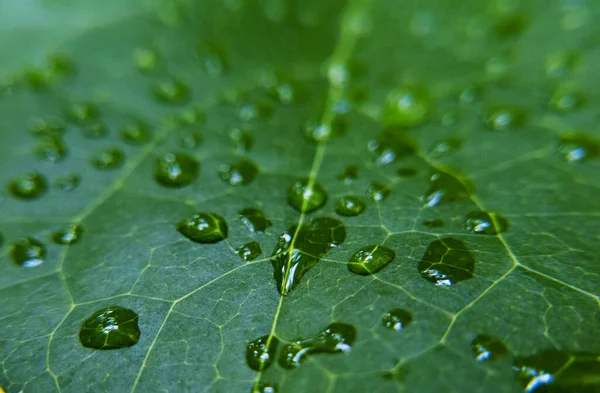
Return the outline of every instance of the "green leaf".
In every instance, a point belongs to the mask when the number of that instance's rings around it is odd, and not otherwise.
[[[0,109],[0,386],[7,392],[296,392],[600,392],[600,250],[598,88],[598,3],[566,1],[452,0],[396,1],[374,0],[134,0],[6,0],[0,9]]]

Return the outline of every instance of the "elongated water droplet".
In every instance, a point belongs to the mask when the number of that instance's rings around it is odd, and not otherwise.
[[[260,232],[264,232],[268,227],[273,226],[271,222],[264,214],[261,210],[254,208],[244,208],[238,212],[239,217],[244,225],[248,228],[249,231],[253,233]]]
[[[423,221],[423,225],[429,228],[436,228],[443,227],[445,224],[444,220],[440,219],[433,219],[429,220],[425,220]]]
[[[79,242],[83,233],[83,228],[79,225],[75,225],[63,230],[52,233],[52,240],[56,243],[60,244],[67,245],[73,244]]]
[[[468,198],[469,197],[469,193],[463,183],[455,177],[445,172],[436,172],[431,176],[429,188],[421,198],[424,207],[433,207],[438,205]]]
[[[432,242],[428,247],[421,261],[419,262],[418,269],[422,277],[438,286],[451,286],[457,283],[473,278],[475,273],[475,259],[464,242],[453,238],[446,237]]]
[[[74,173],[69,173],[64,175],[57,178],[54,183],[54,187],[62,191],[67,192],[71,191],[77,188],[81,182],[81,177]]]
[[[199,170],[199,163],[191,156],[184,153],[166,153],[156,159],[154,171],[154,179],[161,185],[166,187],[177,188],[187,186],[197,178]]]
[[[257,242],[253,241],[245,244],[241,246],[236,249],[236,254],[242,259],[247,262],[256,259],[263,252],[260,246]]]
[[[315,337],[303,340],[296,340],[291,343],[284,346],[280,354],[278,362],[281,367],[288,369],[292,369],[300,367],[302,363],[308,356],[319,353],[329,353],[348,352],[356,339],[356,331],[355,327],[349,324],[338,322],[334,322],[328,326]]]
[[[112,306],[95,311],[82,325],[79,331],[79,340],[83,347],[100,350],[106,350],[128,348],[136,344],[139,340],[141,334],[138,324],[138,315],[130,309],[117,306]]]
[[[44,137],[39,140],[38,141],[34,150],[36,155],[39,160],[44,162],[51,163],[57,163],[63,161],[67,157],[68,151],[67,146],[61,138],[56,136],[52,136],[48,137]]]
[[[89,102],[84,102],[72,104],[67,110],[67,117],[73,122],[81,124],[89,122],[93,120],[97,120],[100,116],[100,110],[96,105]]]
[[[245,185],[253,181],[258,173],[258,167],[251,160],[243,159],[231,165],[222,165],[219,170],[220,177],[226,182],[231,185]]]
[[[263,371],[270,367],[275,359],[275,357],[279,341],[275,336],[266,335],[248,343],[246,349],[246,360],[249,367],[256,371]]]
[[[381,201],[387,198],[391,192],[391,189],[387,186],[374,180],[371,184],[367,190],[367,197],[375,201]]]
[[[154,86],[152,89],[153,96],[159,101],[163,103],[175,105],[180,105],[189,102],[191,95],[190,87],[182,81],[174,79],[172,80],[164,81]]]
[[[17,240],[12,246],[11,254],[14,263],[21,266],[29,268],[32,267],[36,267],[40,265],[44,262],[46,255],[46,248],[44,244],[33,238],[28,237]]]
[[[368,275],[376,273],[385,267],[394,259],[396,255],[394,251],[386,247],[378,245],[369,245],[371,246],[366,246],[356,251],[351,257],[348,262],[348,269],[352,272],[359,275]]]
[[[416,150],[416,144],[407,133],[401,130],[393,129],[387,129],[380,133],[377,139],[369,142],[368,149],[375,154],[375,162],[380,165],[385,165],[400,159],[408,157],[415,154]]]
[[[412,319],[412,314],[408,311],[400,308],[396,308],[384,314],[382,321],[384,327],[388,329],[396,331],[400,331],[404,329],[411,323]]]
[[[134,62],[135,66],[139,71],[144,72],[151,72],[156,70],[160,62],[160,57],[156,51],[149,49],[139,48],[134,51]]]
[[[570,87],[563,87],[558,89],[554,92],[550,98],[549,103],[549,108],[557,112],[565,113],[570,112],[581,107],[585,103],[585,98],[584,94],[580,91],[574,88]]]
[[[430,105],[427,93],[424,89],[415,86],[411,87],[405,87],[393,90],[387,95],[382,117],[384,124],[406,127],[413,127],[422,124],[425,120],[428,114]]]
[[[559,141],[558,150],[564,157],[566,161],[573,162],[585,161],[597,157],[600,152],[600,142],[584,134],[568,134],[562,136]]]
[[[465,229],[469,232],[478,234],[493,235],[504,232],[508,229],[508,220],[504,217],[496,214],[480,211],[475,211],[468,214],[464,223]]]
[[[344,170],[336,177],[340,180],[347,184],[351,184],[352,183],[358,179],[358,175],[359,167],[358,165],[349,165],[344,168]]]
[[[121,130],[121,137],[125,142],[136,145],[142,144],[148,142],[150,139],[150,133],[149,129],[147,125],[139,121],[134,123],[127,126]]]
[[[485,116],[484,121],[486,126],[494,130],[502,131],[517,127],[525,124],[528,119],[527,113],[523,109],[515,107],[498,107],[488,110]]]
[[[92,157],[91,162],[92,166],[98,169],[103,170],[113,170],[118,168],[122,166],[125,159],[125,155],[123,151],[117,148],[108,148]]]
[[[272,254],[271,260],[274,270],[274,277],[280,294],[285,295],[297,286],[307,271],[317,264],[331,247],[336,247],[342,244],[346,237],[346,229],[342,222],[333,218],[319,217],[312,220],[310,225],[304,225],[299,228],[293,227],[281,235],[279,241]]]
[[[19,199],[26,200],[32,200],[40,197],[48,190],[48,183],[45,177],[40,172],[27,172],[12,179],[8,185],[8,189],[11,195]]]
[[[359,198],[355,196],[349,195],[343,197],[339,199],[336,205],[336,213],[342,216],[348,216],[348,217],[360,215],[366,208],[366,204]]]
[[[299,212],[310,213],[322,207],[327,201],[327,194],[324,188],[319,184],[315,182],[309,187],[309,179],[303,179],[297,181],[288,188],[287,199],[289,205]]]
[[[471,343],[472,350],[476,360],[481,362],[490,360],[492,361],[507,356],[509,353],[508,349],[504,343],[498,338],[494,336],[484,335],[478,335]]]
[[[228,234],[228,227],[224,218],[214,213],[201,212],[179,222],[176,229],[183,235],[194,242],[203,243],[216,243],[226,238]]]
[[[254,143],[254,139],[252,135],[249,131],[237,128],[231,130],[229,135],[232,142],[236,149],[242,152],[247,152],[252,149]]]

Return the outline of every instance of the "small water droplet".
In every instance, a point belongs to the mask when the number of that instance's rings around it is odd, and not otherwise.
[[[391,192],[391,189],[387,186],[374,180],[371,184],[367,190],[367,197],[375,201],[381,201],[387,198]]]
[[[166,153],[156,159],[154,171],[154,179],[162,186],[174,188],[183,187],[188,185],[197,178],[199,170],[199,163],[191,156],[184,153]]]
[[[443,227],[445,224],[444,220],[440,219],[432,219],[428,220],[424,220],[423,222],[423,225],[429,228],[436,228]]]
[[[363,247],[355,252],[348,261],[348,269],[355,274],[364,275],[368,275],[376,273],[392,262],[396,255],[394,251],[386,247],[378,245],[371,245]]]
[[[525,124],[528,118],[527,114],[523,109],[515,107],[496,107],[487,111],[484,118],[484,124],[491,129],[500,131],[514,128]]]
[[[346,238],[346,229],[341,221],[326,217],[319,217],[312,220],[310,225],[303,225],[299,228],[295,226],[290,228],[280,236],[279,241],[272,254],[271,260],[274,270],[274,277],[280,294],[285,295],[297,286],[306,272],[318,263],[321,258],[330,248],[340,246]]]
[[[68,150],[67,146],[61,138],[56,136],[47,136],[49,137],[44,137],[39,140],[38,141],[34,150],[36,155],[39,160],[44,162],[51,163],[57,163],[64,160],[68,154]]]
[[[365,209],[366,205],[361,199],[357,197],[352,195],[348,195],[343,197],[339,199],[336,205],[336,213],[340,215],[349,217],[356,216],[360,215]]]
[[[245,244],[241,246],[236,249],[236,254],[242,259],[247,262],[255,259],[261,255],[262,251],[261,247],[257,242],[253,241]]]
[[[467,231],[471,233],[490,235],[495,235],[499,233],[504,232],[508,229],[508,221],[505,217],[495,214],[482,211],[475,211],[468,214],[465,221],[464,226]]]
[[[133,55],[135,67],[142,72],[151,72],[156,70],[160,62],[160,57],[156,51],[149,49],[142,48],[138,48],[134,51],[134,55]]]
[[[253,233],[260,232],[264,232],[268,227],[273,226],[271,222],[264,214],[261,210],[254,208],[244,208],[238,212],[239,217],[244,225],[248,228],[249,231]]]
[[[141,334],[138,324],[138,315],[130,309],[117,306],[112,306],[95,311],[82,325],[79,331],[79,340],[83,347],[100,350],[105,350],[129,348],[136,344],[139,340]]]
[[[302,362],[309,356],[318,353],[329,353],[346,352],[350,350],[356,338],[356,331],[355,327],[349,324],[338,322],[334,322],[326,327],[324,330],[314,337],[303,340],[296,340],[285,346],[282,350],[279,357],[278,362],[280,366],[286,369],[292,369],[300,367]]]
[[[416,176],[418,172],[417,169],[408,167],[399,167],[396,172],[399,176],[404,177],[412,177]]]
[[[203,142],[201,134],[199,132],[189,131],[184,131],[180,138],[180,143],[182,147],[189,149],[194,149],[199,147]]]
[[[219,174],[222,180],[231,185],[246,185],[253,181],[258,173],[258,167],[251,160],[243,159],[231,165],[222,165],[219,170]]]
[[[90,139],[99,139],[107,137],[109,133],[109,131],[106,125],[100,122],[93,122],[95,123],[88,124],[81,127],[81,132],[84,137]]]
[[[479,98],[483,95],[483,91],[482,87],[478,86],[468,86],[462,89],[461,89],[458,95],[458,99],[461,104],[470,104],[475,102]]]
[[[121,167],[125,159],[125,155],[123,151],[117,148],[107,148],[98,154],[94,155],[91,160],[91,164],[96,168],[102,170],[113,170]]]
[[[214,213],[201,212],[181,221],[177,225],[177,230],[183,235],[194,242],[203,243],[216,243],[226,238],[228,234],[228,227],[224,218]]]
[[[319,184],[315,182],[309,187],[309,179],[303,179],[295,182],[288,188],[287,195],[287,201],[289,205],[299,212],[310,213],[322,207],[327,201],[328,196],[324,188]]]
[[[384,314],[382,321],[384,327],[388,329],[396,331],[400,331],[404,329],[411,323],[412,319],[412,314],[408,311],[400,308],[396,308]]]
[[[275,359],[275,357],[279,341],[275,336],[266,335],[248,343],[246,349],[246,357],[247,365],[252,369],[256,371],[263,371],[270,367]]]
[[[257,99],[252,102],[248,102],[240,106],[238,114],[240,120],[246,122],[257,119],[265,119],[271,116],[274,112],[275,108],[273,104],[270,100],[262,99]]]
[[[128,143],[137,145],[145,143],[150,140],[150,133],[149,129],[147,125],[139,121],[134,123],[127,126],[121,130],[121,136],[124,141]]]
[[[66,123],[61,118],[55,117],[51,117],[43,119],[36,119],[32,125],[30,131],[34,136],[39,137],[58,137],[62,135],[67,127]]]
[[[52,239],[55,243],[64,245],[68,245],[76,243],[80,241],[83,233],[83,228],[79,225],[73,225],[69,227],[69,228],[52,233]]]
[[[347,184],[351,184],[352,183],[358,179],[358,175],[359,167],[358,165],[349,165],[344,168],[344,169],[336,178],[340,180]]]
[[[547,76],[553,78],[557,78],[565,76],[573,72],[577,66],[579,62],[579,57],[576,53],[572,52],[564,51],[551,53],[547,56],[545,62],[545,70]]]
[[[438,205],[468,198],[469,197],[469,193],[463,183],[455,177],[445,172],[435,172],[430,179],[430,185],[427,191],[421,198],[424,207],[433,207]]]
[[[65,192],[71,191],[78,187],[81,182],[81,178],[79,175],[72,173],[68,173],[56,179],[54,183],[54,187]]]
[[[415,154],[416,150],[416,146],[415,144],[406,132],[399,130],[393,130],[389,129],[384,131],[378,136],[377,140],[371,141],[368,145],[368,149],[375,154],[375,162],[380,165],[385,165],[395,161]]]
[[[482,335],[478,335],[471,343],[472,351],[477,361],[481,362],[490,360],[492,361],[507,356],[509,353],[508,349],[504,343],[498,338],[494,336]]]
[[[456,151],[461,148],[463,141],[459,138],[451,137],[440,141],[435,144],[431,150],[430,155],[435,158],[443,157]]]
[[[420,125],[425,121],[428,114],[430,105],[428,95],[424,88],[414,87],[405,87],[393,90],[387,95],[382,118],[384,124],[405,127],[412,127]]]
[[[585,97],[583,93],[575,88],[571,87],[561,87],[554,92],[550,98],[549,103],[549,108],[557,112],[565,113],[570,112],[581,107],[585,101]]]
[[[230,131],[230,139],[237,150],[244,152],[248,151],[253,147],[254,143],[254,139],[251,133],[246,130],[235,128]]]
[[[332,130],[330,124],[323,124],[312,121],[309,121],[304,124],[303,129],[305,138],[310,142],[315,143],[319,143],[324,142],[328,140],[332,134]]]
[[[251,391],[251,393],[277,393],[277,390],[276,385],[270,384],[258,384],[260,385],[254,387]]]
[[[191,97],[191,91],[187,84],[180,80],[172,79],[173,80],[164,81],[155,85],[152,89],[153,96],[159,101],[163,103],[178,105],[188,103]]]
[[[11,251],[13,262],[20,266],[27,267],[27,268],[40,266],[44,262],[46,255],[46,248],[44,244],[33,238],[28,237],[17,240],[12,246],[12,250]]]
[[[214,77],[220,76],[228,70],[230,66],[229,63],[229,57],[226,49],[222,44],[212,42],[214,43],[199,44],[197,48],[197,54],[205,71],[210,75]]]
[[[94,104],[87,102],[77,103],[71,105],[67,110],[67,117],[73,122],[81,124],[86,123],[93,120],[97,120],[100,116],[100,111],[98,107]]]
[[[418,270],[423,278],[440,287],[451,286],[459,282],[473,278],[475,273],[475,259],[464,242],[453,238],[446,237],[430,243],[418,266]]]
[[[564,157],[566,161],[573,162],[577,162],[592,159],[598,156],[600,152],[600,143],[591,137],[583,134],[568,134],[562,136],[559,141],[558,150]]]
[[[294,101],[296,93],[294,87],[291,83],[285,82],[280,82],[282,83],[275,84],[269,87],[268,92],[271,97],[275,99],[279,102],[284,105],[289,105]]]
[[[36,199],[42,196],[48,190],[48,183],[45,177],[40,172],[27,172],[12,179],[8,185],[8,189],[11,195],[19,199],[28,200]]]

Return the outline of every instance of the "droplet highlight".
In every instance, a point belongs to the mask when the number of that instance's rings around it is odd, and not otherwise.
[[[437,286],[443,287],[447,287],[469,279],[473,278],[475,274],[475,259],[464,242],[448,237],[431,242],[418,265],[418,269],[422,277]]]
[[[18,240],[12,245],[11,254],[13,262],[18,265],[28,268],[36,267],[40,265],[44,262],[46,255],[46,248],[43,243],[33,238],[27,237]]]
[[[80,241],[83,234],[83,228],[79,225],[73,225],[63,230],[57,231],[52,234],[52,239],[55,243],[64,245],[68,245],[76,243]]]
[[[288,188],[287,197],[288,204],[300,213],[304,212],[307,213],[313,212],[323,206],[327,201],[328,196],[324,188],[319,184],[315,182],[309,186],[309,179],[305,179],[297,181]]]
[[[370,275],[378,272],[391,263],[396,255],[394,251],[384,246],[378,245],[369,245],[361,248],[354,253],[349,260],[347,265],[349,270],[353,273],[360,275]]]
[[[214,213],[205,212],[201,212],[181,221],[177,225],[177,230],[183,235],[194,242],[201,243],[216,243],[226,238],[228,234],[228,227],[224,218]]]
[[[508,229],[508,220],[503,216],[482,211],[475,211],[468,214],[465,221],[464,226],[467,231],[471,233],[489,235],[495,235],[499,233],[504,232]]]
[[[262,211],[256,208],[244,208],[238,212],[238,216],[242,222],[250,232],[255,233],[259,233],[263,232],[272,225],[272,222],[266,217]]]
[[[337,179],[342,181],[347,184],[351,184],[357,180],[359,176],[358,171],[359,173],[359,166],[357,165],[349,165],[344,168],[344,169],[337,177]]]
[[[248,343],[246,349],[246,359],[248,367],[256,371],[263,371],[270,367],[275,359],[277,348],[279,341],[276,337],[268,335],[259,338]]]
[[[426,192],[421,198],[424,207],[431,207],[468,198],[469,194],[464,184],[457,178],[445,172],[435,172],[430,179],[430,185]]]
[[[261,255],[262,251],[261,247],[257,242],[253,241],[245,244],[239,247],[235,250],[236,254],[243,260],[247,262],[255,259]]]
[[[385,199],[391,194],[391,189],[387,186],[379,182],[375,181],[376,182],[372,182],[367,190],[367,197],[372,200],[377,202]]]
[[[138,324],[138,315],[130,309],[116,306],[112,306],[98,310],[91,315],[82,325],[79,331],[79,341],[83,347],[99,350],[107,350],[129,348],[136,344],[139,340],[141,334]]]
[[[8,192],[14,197],[24,200],[32,200],[40,197],[45,194],[48,188],[48,183],[45,177],[40,172],[26,172],[11,180],[8,185]]]
[[[413,127],[421,124],[426,120],[430,107],[429,99],[425,89],[413,86],[411,87],[405,87],[393,90],[387,95],[382,118],[385,124],[406,127]]]
[[[357,197],[352,195],[341,197],[336,204],[335,212],[339,215],[349,217],[357,216],[364,212],[366,205],[361,199]]]
[[[498,338],[494,336],[484,335],[478,335],[471,343],[472,351],[477,361],[481,362],[486,361],[493,361],[499,359],[508,355],[509,353],[507,346]]]
[[[563,155],[564,159],[569,162],[583,162],[597,157],[600,152],[600,143],[591,137],[583,134],[568,134],[562,136],[559,141],[558,148],[559,152]]]
[[[246,185],[254,180],[258,173],[258,166],[248,159],[244,159],[230,165],[222,165],[219,170],[219,174],[222,180],[231,185],[237,186],[238,185]]]
[[[184,153],[166,153],[156,159],[154,170],[154,179],[162,186],[172,188],[177,188],[187,186],[197,178],[199,170],[199,163],[191,156]]]
[[[382,320],[383,327],[387,329],[396,331],[400,331],[406,328],[412,321],[412,315],[408,310],[397,308],[385,313]]]

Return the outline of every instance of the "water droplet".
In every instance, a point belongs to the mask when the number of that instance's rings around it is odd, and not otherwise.
[[[578,90],[574,88],[570,87],[563,87],[558,89],[554,92],[550,98],[549,103],[549,108],[557,112],[567,113],[579,108],[584,104],[585,100],[584,94]]]
[[[435,172],[430,179],[430,185],[427,191],[420,199],[425,207],[433,207],[438,205],[468,198],[469,197],[469,193],[464,185],[456,177],[444,172]]]
[[[572,73],[577,66],[579,62],[579,57],[576,53],[570,52],[556,52],[550,54],[546,57],[545,64],[545,69],[547,77],[556,78],[561,77]]]
[[[432,242],[428,247],[421,261],[419,262],[418,269],[422,277],[438,286],[450,286],[462,281],[470,279],[474,277],[475,267],[475,259],[464,242],[453,238],[446,237]]]
[[[499,233],[504,232],[508,229],[508,221],[505,217],[495,214],[482,211],[475,211],[470,213],[466,216],[466,220],[464,224],[466,230],[471,233],[490,235],[495,235]]]
[[[93,349],[104,350],[128,348],[133,346],[139,341],[140,335],[140,330],[138,324],[138,315],[133,311],[129,309],[117,306],[112,306],[95,311],[82,325],[79,331],[79,340],[84,347]]]
[[[324,188],[316,182],[309,187],[309,179],[303,179],[297,181],[288,188],[287,199],[289,205],[299,212],[310,213],[322,207],[327,201],[328,196]]]
[[[395,161],[415,154],[416,148],[415,144],[406,132],[388,129],[382,132],[375,141],[371,141],[368,145],[368,149],[376,155],[375,162],[380,165],[385,165]]]
[[[505,344],[497,337],[485,335],[478,335],[471,343],[473,353],[477,361],[497,360],[498,359],[507,356],[509,352]]]
[[[99,139],[107,137],[109,133],[109,131],[105,124],[98,122],[93,122],[95,123],[88,124],[81,127],[81,132],[85,138],[92,139]]]
[[[434,145],[430,153],[430,156],[437,158],[445,156],[454,152],[459,149],[462,145],[462,140],[458,138],[451,137],[440,141]]]
[[[216,243],[226,238],[228,234],[228,227],[224,218],[214,213],[201,212],[181,221],[177,225],[177,230],[186,237],[194,242],[203,243]]]
[[[295,96],[295,91],[294,86],[290,83],[286,82],[282,82],[269,87],[268,92],[270,96],[278,101],[283,105],[287,105],[291,104],[294,100]]]
[[[445,224],[444,220],[440,219],[432,219],[428,220],[424,220],[423,222],[423,225],[429,228],[436,228],[443,227]]]
[[[66,145],[60,137],[54,136],[50,136],[39,139],[35,148],[35,154],[38,158],[41,161],[49,163],[57,163],[64,160],[68,154],[68,150]]]
[[[458,99],[461,104],[469,104],[474,103],[477,99],[481,97],[483,93],[483,89],[479,86],[467,86],[459,92]]]
[[[197,178],[199,170],[199,163],[191,156],[184,153],[166,153],[156,159],[154,171],[154,179],[162,186],[174,188],[183,187],[188,185]]]
[[[208,74],[214,77],[220,76],[229,69],[229,57],[226,48],[222,45],[218,43],[209,43],[207,44],[200,44],[197,49],[197,53],[204,69]]]
[[[315,337],[303,340],[296,340],[285,346],[280,354],[278,362],[281,367],[288,369],[292,369],[300,367],[302,362],[310,355],[318,353],[329,353],[346,352],[350,350],[356,338],[356,331],[355,327],[349,324],[339,322],[335,322],[327,326],[327,327]]]
[[[131,144],[142,144],[148,142],[150,138],[150,133],[147,125],[143,123],[138,121],[123,128],[121,132],[121,136],[124,141]]]
[[[365,203],[359,198],[355,196],[349,195],[343,197],[339,199],[336,205],[336,213],[342,216],[348,216],[348,217],[361,215],[360,214],[364,211],[366,207]]]
[[[81,177],[79,175],[72,173],[68,173],[56,179],[54,183],[54,187],[60,190],[67,192],[71,191],[78,187],[81,181]]]
[[[563,154],[566,161],[572,162],[576,162],[588,160],[597,157],[600,152],[600,143],[596,140],[586,135],[580,134],[568,134],[562,136],[559,141],[558,149],[562,155]]]
[[[241,121],[247,122],[256,119],[260,118],[264,119],[269,117],[274,113],[275,108],[271,101],[263,99],[258,99],[255,101],[246,103],[240,106],[238,114]]]
[[[318,143],[324,142],[328,140],[332,134],[332,130],[330,124],[324,124],[318,123],[311,121],[309,121],[304,124],[303,128],[305,137],[309,142]]]
[[[239,257],[245,261],[251,261],[257,258],[263,252],[260,246],[257,242],[253,241],[245,244],[241,246],[236,249],[236,253]]]
[[[358,165],[349,165],[344,168],[344,170],[336,177],[340,180],[347,184],[351,184],[352,183],[358,179],[358,175],[359,167]]]
[[[404,329],[411,323],[412,319],[412,314],[408,311],[400,308],[396,308],[384,314],[382,321],[384,327],[388,329],[396,331],[400,331]]]
[[[376,181],[371,183],[366,193],[368,198],[374,201],[381,201],[387,198],[391,192],[391,189],[387,186]]]
[[[134,52],[134,62],[135,66],[139,71],[144,72],[151,72],[156,70],[160,62],[160,57],[156,51],[150,49],[138,48]]]
[[[163,103],[178,105],[187,103],[191,97],[191,92],[189,87],[183,82],[179,80],[173,79],[172,80],[164,81],[154,86],[152,89],[153,96],[159,101]]]
[[[55,117],[52,117],[44,119],[37,119],[31,126],[30,130],[33,135],[37,137],[57,137],[63,134],[67,126],[65,122],[61,118]]]
[[[55,243],[59,244],[68,245],[76,243],[80,241],[83,233],[83,228],[79,225],[73,225],[68,228],[60,231],[54,232],[52,235],[52,239]]]
[[[368,275],[376,273],[385,267],[394,259],[396,255],[394,251],[386,247],[378,245],[372,245],[363,247],[355,252],[348,261],[348,269],[355,274],[364,275]]]
[[[41,197],[48,189],[48,183],[45,177],[40,172],[27,172],[20,175],[10,181],[8,187],[10,194],[19,199],[30,200]]]
[[[252,148],[254,144],[254,139],[251,133],[247,131],[237,128],[235,128],[230,131],[229,137],[233,144],[239,151],[246,152]]]
[[[187,125],[197,125],[205,122],[206,118],[206,114],[204,109],[200,107],[192,107],[184,109],[179,115],[179,118],[181,122]]]
[[[258,173],[258,167],[251,160],[243,159],[231,165],[222,165],[219,170],[220,177],[226,182],[231,185],[246,185],[253,181]]]
[[[202,137],[200,133],[198,132],[190,131],[186,131],[184,132],[183,132],[180,138],[182,148],[183,147],[189,149],[194,149],[198,147],[202,144]]]
[[[282,234],[272,254],[271,260],[274,270],[274,277],[280,294],[285,295],[297,286],[306,272],[318,263],[320,259],[330,248],[339,246],[343,243],[346,237],[345,227],[341,221],[326,217],[319,217],[312,220],[310,225],[304,225],[299,228],[294,226]]]
[[[243,224],[247,227],[250,232],[254,233],[259,232],[263,232],[272,225],[271,221],[267,218],[261,210],[254,208],[245,208],[240,210],[238,214]]]
[[[418,172],[415,168],[405,167],[399,167],[396,172],[399,176],[404,177],[412,177],[416,176]]]
[[[97,120],[100,115],[100,111],[96,105],[88,102],[81,103],[76,103],[71,105],[67,110],[67,117],[72,121],[79,124],[88,122],[92,120]]]
[[[257,386],[253,387],[251,393],[277,393],[277,390],[276,385],[268,384],[260,384]]]
[[[11,251],[13,262],[24,267],[37,267],[43,263],[46,255],[46,246],[38,240],[28,237],[17,240],[13,245]]]
[[[387,95],[384,109],[383,110],[383,121],[385,124],[405,127],[413,127],[422,124],[425,120],[429,111],[429,99],[426,91],[418,87],[405,87],[393,90]]]
[[[490,110],[485,114],[484,121],[485,125],[491,129],[500,131],[509,129],[524,125],[527,121],[527,114],[523,109],[515,107],[497,107]]]
[[[125,159],[125,155],[121,149],[115,148],[107,148],[91,158],[91,164],[96,168],[102,170],[113,170],[121,167]]]
[[[249,367],[256,371],[263,371],[270,367],[273,362],[274,361],[279,340],[274,336],[266,335],[248,343],[246,349],[246,360]]]

